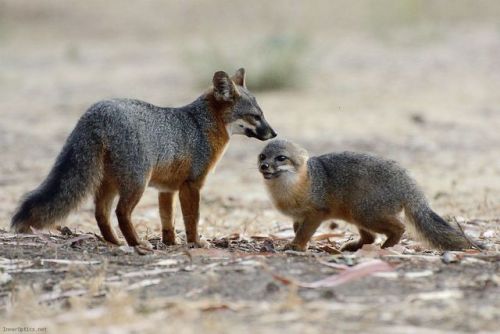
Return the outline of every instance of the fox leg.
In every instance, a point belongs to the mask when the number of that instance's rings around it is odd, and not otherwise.
[[[294,222],[294,228],[297,227],[296,233],[295,237],[292,242],[286,245],[285,246],[284,250],[306,251],[308,243],[315,232],[320,225],[322,220],[307,220],[307,219],[302,222],[300,222],[296,226]]]
[[[298,233],[297,232],[302,222],[298,221],[294,221],[293,226],[294,233]]]
[[[370,244],[374,242],[375,240],[375,235],[370,232],[362,228],[358,227],[360,238],[357,240],[352,241],[348,242],[342,246],[341,251],[355,251],[361,248],[365,244]]]
[[[142,244],[139,239],[131,220],[132,211],[138,203],[144,191],[144,188],[138,188],[134,190],[120,193],[120,198],[118,202],[116,210],[116,214],[118,219],[120,229],[127,242],[129,246],[137,246]]]
[[[385,234],[388,237],[382,245],[382,249],[383,248],[391,247],[397,244],[400,240],[405,230],[405,227],[397,216],[390,216],[383,219],[383,224],[379,224],[381,228],[379,233]]]
[[[121,244],[114,231],[110,223],[110,218],[111,208],[113,200],[117,193],[117,190],[110,183],[103,182],[99,187],[95,195],[94,201],[95,203],[95,218],[97,222],[99,228],[104,239],[109,242],[117,245]]]
[[[165,245],[173,245],[177,244],[176,239],[174,224],[174,192],[160,192],[158,197],[159,199],[159,207],[160,215],[162,226],[162,240]]]
[[[206,247],[209,245],[205,242],[200,240],[198,233],[199,211],[200,189],[192,183],[186,182],[180,187],[179,196],[185,228],[186,234],[187,243],[191,243],[198,247]]]
[[[396,215],[388,215],[380,217],[373,217],[369,219],[363,220],[357,220],[364,228],[376,233],[384,234],[387,238],[381,247],[385,248],[393,246],[400,241],[401,237],[405,230],[404,226],[400,220]]]

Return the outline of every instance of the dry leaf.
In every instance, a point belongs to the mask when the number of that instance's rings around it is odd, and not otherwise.
[[[339,274],[330,276],[321,280],[316,281],[311,283],[306,283],[298,282],[297,285],[303,287],[309,288],[332,287],[351,282],[370,275],[374,273],[383,272],[387,272],[395,270],[386,262],[378,259],[365,262],[361,263],[353,267],[344,270]]]
[[[319,249],[330,254],[342,254],[342,252],[338,249],[328,245],[321,245],[317,247]]]
[[[62,244],[63,245],[70,245],[79,241],[89,239],[93,239],[95,238],[94,235],[90,234],[83,234],[76,237],[69,239]]]
[[[365,244],[361,249],[357,250],[354,254],[359,257],[364,257],[373,258],[382,256],[400,254],[396,251],[392,250],[388,248],[382,249],[379,245],[371,244]]]
[[[99,264],[102,262],[93,260],[94,261],[75,260],[55,259],[41,259],[40,262],[42,266],[46,263],[60,264],[73,265],[90,265]]]
[[[387,262],[376,259],[370,261],[364,262],[352,267],[344,268],[342,265],[341,269],[344,270],[339,274],[333,275],[317,281],[309,283],[297,281],[287,277],[273,273],[268,268],[264,266],[264,269],[271,273],[274,279],[275,279],[286,285],[295,285],[300,287],[309,288],[334,287],[343,284],[363,278],[363,277],[382,272],[389,272],[395,270]]]
[[[175,266],[179,264],[179,261],[175,259],[163,259],[165,260],[161,260],[153,264],[156,266]]]
[[[266,234],[258,234],[250,236],[251,239],[258,241],[262,241],[270,239],[272,239],[270,235]]]
[[[325,261],[320,258],[321,257],[316,256],[317,261],[322,264],[329,267],[336,269],[343,270],[345,270],[351,267],[347,266],[349,265],[334,263]]]
[[[414,279],[424,277],[432,276],[435,273],[431,270],[423,270],[425,271],[415,272],[408,272],[404,274],[404,277],[410,279]]]
[[[149,286],[159,284],[161,281],[161,279],[147,279],[142,281],[134,283],[128,286],[126,289],[128,291],[134,290]]]
[[[436,291],[413,294],[412,294],[407,297],[407,299],[411,301],[416,300],[427,300],[450,299],[458,299],[463,298],[464,295],[462,291],[458,290],[444,290],[442,291]]]

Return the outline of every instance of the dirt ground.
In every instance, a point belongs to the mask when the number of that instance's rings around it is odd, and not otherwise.
[[[500,5],[493,1],[446,1],[432,2],[410,1],[318,1],[314,6],[294,1],[255,2],[253,7],[242,1],[153,1],[133,2],[0,0],[0,325],[4,331],[32,331],[52,333],[139,333],[152,332],[205,333],[274,332],[304,333],[360,331],[370,333],[494,333],[500,328],[500,159]],[[489,250],[439,253],[425,248],[408,236],[389,251],[369,246],[355,253],[338,254],[338,247],[356,236],[353,228],[339,221],[338,229],[321,228],[307,253],[282,252],[282,245],[293,236],[291,222],[272,207],[255,166],[256,156],[265,143],[242,137],[232,137],[229,149],[203,189],[200,232],[213,245],[209,250],[159,245],[160,227],[155,190],[149,189],[133,214],[140,237],[150,240],[157,249],[142,255],[127,247],[112,247],[99,240],[90,199],[62,223],[69,228],[19,237],[9,232],[10,217],[22,195],[42,182],[70,131],[86,108],[98,100],[111,97],[133,97],[164,106],[179,106],[193,101],[201,92],[200,81],[209,85],[213,71],[245,66],[249,77],[258,72],[246,50],[253,49],[252,57],[271,57],[258,41],[297,35],[306,42],[305,52],[291,52],[285,57],[299,57],[300,77],[294,88],[254,91],[264,113],[280,136],[298,142],[314,154],[345,150],[369,152],[394,159],[409,169],[428,196],[434,209],[454,224],[459,223],[468,236],[482,240]],[[212,67],[199,66],[208,63],[209,54],[221,57]],[[182,218],[176,213],[177,228],[183,233]]]

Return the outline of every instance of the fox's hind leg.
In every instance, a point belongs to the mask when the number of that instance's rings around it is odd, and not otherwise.
[[[120,197],[117,206],[116,210],[116,214],[118,219],[120,229],[127,242],[129,246],[136,246],[141,245],[148,246],[147,243],[141,243],[139,238],[132,223],[131,216],[133,211],[135,207],[138,203],[144,192],[145,188],[144,186],[133,189],[120,190]]]
[[[390,216],[383,219],[383,223],[379,224],[381,228],[379,233],[385,234],[388,237],[382,245],[382,249],[383,248],[391,247],[397,244],[400,240],[405,230],[405,228],[400,219],[396,216]]]
[[[387,237],[386,241],[382,244],[381,248],[385,248],[393,246],[399,242],[405,230],[404,226],[401,221],[396,214],[392,215],[388,215],[381,217],[374,217],[368,220],[365,220],[363,227],[373,232],[383,234]]]
[[[162,240],[165,245],[173,245],[177,244],[174,223],[174,198],[175,192],[160,192],[158,197],[159,201],[159,206],[160,216],[162,224]]]
[[[358,227],[360,238],[357,240],[352,241],[348,242],[342,246],[341,251],[355,251],[361,248],[365,244],[370,244],[374,242],[375,240],[375,235],[370,232],[362,228]]]
[[[111,226],[110,219],[111,207],[114,199],[117,193],[117,189],[113,185],[109,183],[104,181],[99,187],[95,194],[94,203],[95,201],[95,218],[97,222],[99,228],[104,239],[109,242],[117,245],[121,244],[114,231],[113,227]]]

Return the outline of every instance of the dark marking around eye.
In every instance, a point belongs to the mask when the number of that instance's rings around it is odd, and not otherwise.
[[[276,160],[282,162],[286,160],[287,158],[286,156],[282,155],[279,156],[278,157],[277,155]]]
[[[259,156],[259,160],[261,161],[267,158],[266,157],[264,154],[260,154]]]

